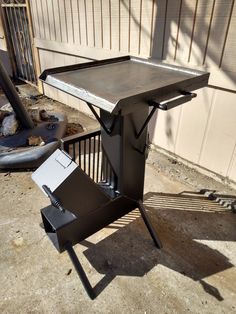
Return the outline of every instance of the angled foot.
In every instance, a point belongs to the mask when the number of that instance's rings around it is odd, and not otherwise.
[[[157,248],[161,249],[162,247],[161,241],[159,239],[156,232],[153,227],[149,218],[142,202],[143,201],[138,201],[138,207],[142,217],[151,236]]]
[[[84,287],[88,295],[92,300],[95,299],[96,296],[94,290],[91,285],[79,260],[73,248],[70,244],[67,244],[66,249],[73,264],[77,272]]]

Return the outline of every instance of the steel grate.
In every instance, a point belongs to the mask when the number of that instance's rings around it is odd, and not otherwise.
[[[29,26],[29,22],[27,12],[27,5],[25,1],[4,0],[1,5],[4,18],[5,27],[8,35],[8,39],[15,62],[15,66],[16,76],[20,79],[31,84],[35,85],[37,84],[37,80],[35,72],[34,65],[32,49]]]
[[[68,153],[72,158],[79,166],[94,182],[98,183],[107,189],[112,191],[116,191],[117,185],[117,177],[106,155],[102,145],[101,138],[101,130],[96,131],[83,133],[74,135],[67,137],[62,140],[62,149]]]

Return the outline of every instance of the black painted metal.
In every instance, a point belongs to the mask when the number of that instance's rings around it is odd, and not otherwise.
[[[70,243],[66,243],[68,244],[65,244],[65,249],[66,249],[75,268],[86,291],[89,296],[92,300],[96,298],[96,294],[90,283],[82,266],[74,250],[72,245]],[[138,207],[142,217],[148,230],[150,233],[154,242],[157,247],[157,248],[161,249],[162,247],[161,241],[159,239],[151,223],[144,207],[141,201],[137,201],[137,207]]]
[[[102,145],[112,166],[117,176],[117,189],[120,195],[125,195],[135,200],[143,199],[143,188],[144,182],[145,162],[146,158],[145,153],[140,153],[146,147],[147,141],[147,129],[144,130],[138,139],[136,135],[141,126],[142,126],[148,115],[149,108],[148,104],[143,104],[139,111],[125,115],[119,115],[116,121],[115,127],[109,135],[102,129],[101,132]],[[100,116],[103,120],[105,124],[109,124],[113,116],[102,109],[100,112]]]
[[[124,196],[120,196],[112,198],[107,195],[99,185],[90,180],[90,188],[88,182],[85,183],[86,187],[83,187],[84,181],[82,180],[72,182],[79,185],[70,186],[70,191],[68,190],[69,183],[66,188],[62,187],[53,193],[58,199],[60,194],[60,203],[66,211],[62,212],[56,207],[51,205],[46,207],[41,210],[42,219],[44,224],[45,231],[56,248],[60,252],[66,250],[66,244],[70,243],[73,245],[82,241],[91,235],[105,227],[109,224],[120,218],[137,207],[137,202]],[[67,193],[62,200],[61,188]],[[93,197],[91,197],[91,191],[95,192]],[[82,172],[79,168],[78,172]],[[73,199],[69,199],[69,197],[73,197]],[[85,204],[85,199],[88,202]]]
[[[62,149],[69,152],[69,145],[73,144],[74,146],[77,142],[78,143],[83,140],[87,140],[92,137],[99,137],[101,133],[101,131],[102,130],[98,129],[97,130],[85,132],[69,136],[66,137],[61,139],[62,147]],[[73,160],[75,160],[74,158]]]
[[[103,128],[107,134],[111,134],[112,131],[115,125],[117,117],[117,115],[114,116],[112,121],[110,122],[110,126],[106,126],[103,121],[100,117],[99,115],[90,103],[87,103],[87,104],[101,126]]]
[[[181,104],[185,103],[191,100],[197,96],[195,93],[185,92],[181,92],[181,96],[179,97],[177,97],[171,100],[160,102],[158,102],[154,100],[152,100],[149,102],[150,106],[154,106],[153,107],[151,111],[145,121],[140,130],[137,134],[136,137],[139,138],[139,137],[147,126],[149,122],[154,114],[157,108],[165,111],[176,107]]]
[[[100,185],[105,191],[109,195],[113,197],[117,194],[117,176],[111,164],[108,159],[105,151],[101,144],[101,130],[99,130],[73,135],[66,138],[62,139],[62,143],[61,148],[65,151],[72,156],[72,160],[77,162],[79,166],[92,180]]]
[[[1,61],[0,62],[0,84],[13,109],[17,116],[20,122],[23,127],[28,129],[32,129],[34,126],[33,122],[30,117],[22,103],[16,90],[15,87],[11,81]]]
[[[159,109],[164,110],[164,111],[172,109],[178,106],[191,100],[197,96],[197,94],[189,92],[186,92],[182,91],[180,96],[170,100],[161,102],[156,102],[158,101],[152,100],[150,103],[150,105],[155,106]]]
[[[142,201],[138,201],[138,207],[142,217],[152,238],[154,242],[157,247],[157,248],[161,249],[162,248],[162,244],[154,228],[153,227],[147,214],[143,204]]]
[[[54,206],[49,206],[41,210],[45,230],[55,246],[61,252],[65,250],[68,243],[72,246],[131,211],[138,207],[148,230],[156,246],[161,249],[162,245],[150,221],[142,203],[144,182],[146,151],[148,144],[147,125],[157,108],[167,110],[190,100],[196,95],[189,91],[205,86],[208,80],[209,74],[184,68],[127,56],[119,58],[47,70],[40,76],[43,81],[66,92],[86,101],[100,124],[101,130],[67,138],[62,140],[62,147],[80,166],[54,191],[55,195],[62,203],[62,207],[66,209],[64,214]],[[70,248],[69,253],[76,269],[89,295],[93,298],[92,288],[78,260]],[[100,115],[94,110],[93,105],[100,108]],[[150,104],[154,108],[149,112]]]
[[[66,249],[71,260],[80,278],[87,293],[92,300],[95,299],[96,296],[92,287],[86,275],[80,262],[73,248],[70,244],[66,244]]]
[[[158,107],[153,104],[154,105],[151,111],[146,119],[143,124],[140,130],[137,134],[136,137],[139,138],[143,131],[144,131],[148,124],[155,112],[157,108]]]
[[[47,185],[43,185],[42,187],[45,193],[46,193],[50,200],[52,205],[60,210],[61,212],[65,212],[65,210],[61,205],[59,200],[55,197],[50,189]]]

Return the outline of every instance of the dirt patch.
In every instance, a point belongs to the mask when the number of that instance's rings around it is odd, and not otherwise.
[[[156,170],[166,176],[172,180],[176,180],[187,185],[193,189],[200,191],[206,189],[219,192],[219,193],[236,195],[236,191],[225,183],[222,178],[222,182],[217,181],[210,177],[199,172],[195,169],[187,166],[182,163],[175,158],[167,155],[163,153],[157,147],[156,151],[155,149],[150,150],[149,156],[147,161],[149,165],[153,166]]]
[[[68,122],[68,126],[66,132],[66,136],[71,135],[96,128],[98,125],[96,121],[87,117],[87,116],[75,109],[61,103],[57,101],[51,99],[43,95],[38,95],[40,96],[26,97],[21,96],[22,101],[28,110],[37,106],[41,111],[45,110],[49,116],[56,112],[57,113],[66,115]]]
[[[79,124],[73,123],[68,123],[67,125],[65,137],[66,136],[74,135],[78,133],[82,133],[84,130],[81,124],[77,123]]]
[[[64,114],[67,118],[68,122],[65,136],[75,135],[75,134],[91,130],[97,128],[98,125],[96,121],[87,117],[87,116],[75,109],[56,101],[38,93],[35,89],[30,86],[26,84],[16,85],[20,97],[23,104],[31,116],[35,113],[35,119],[33,119],[35,123],[39,120],[42,121],[48,120],[48,117],[52,117],[54,113]],[[8,102],[3,92],[1,92],[0,95],[3,99],[1,108],[2,110],[4,105],[8,111],[1,111],[0,121],[4,118],[6,114],[9,115],[9,112],[13,112],[11,106]]]

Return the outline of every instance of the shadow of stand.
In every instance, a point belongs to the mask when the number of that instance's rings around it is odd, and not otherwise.
[[[117,229],[114,233],[108,236],[97,244],[93,244],[88,241],[80,242],[88,248],[83,252],[87,259],[97,272],[105,276],[93,287],[96,297],[109,285],[116,276],[129,276],[142,277],[150,271],[151,269],[160,264],[194,280],[200,282],[206,293],[210,294],[220,301],[224,300],[217,288],[207,283],[204,278],[233,267],[225,255],[201,242],[203,240],[236,241],[234,214],[228,210],[223,209],[220,205],[212,202],[202,195],[154,193],[147,193],[145,196],[145,205],[154,226],[163,241],[163,250],[157,250],[152,241],[139,214],[136,210],[123,217],[107,227]]]

